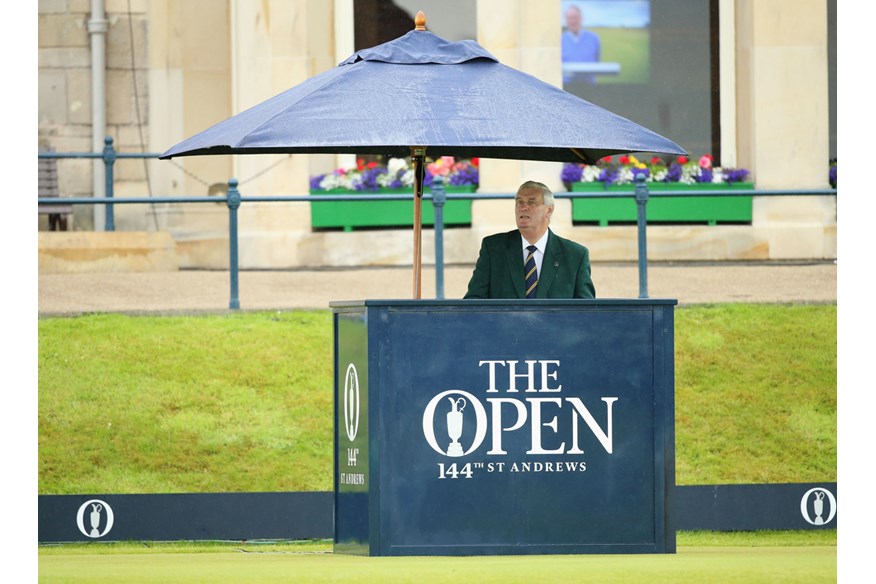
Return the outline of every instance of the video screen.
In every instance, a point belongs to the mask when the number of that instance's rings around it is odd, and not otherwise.
[[[565,0],[561,3],[563,88],[573,93],[575,87],[597,84],[644,84],[649,82],[650,72],[650,52],[651,0]]]

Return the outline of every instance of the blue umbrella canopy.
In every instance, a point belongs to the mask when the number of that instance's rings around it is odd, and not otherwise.
[[[680,146],[648,129],[516,69],[504,65],[475,41],[450,42],[422,28],[389,42],[357,52],[335,67],[181,142],[161,155],[162,159],[194,155],[278,153],[353,153],[407,157],[413,147],[427,147],[429,156],[474,157],[592,163],[608,155],[638,152],[688,154]]]
[[[374,154],[402,158],[410,155],[415,168],[414,204],[414,299],[421,295],[422,215],[421,209],[425,156],[471,157],[594,163],[605,156],[624,153],[647,152],[682,155],[688,153],[673,142],[641,126],[527,74],[504,65],[475,41],[450,42],[425,30],[425,17],[420,11],[415,20],[416,28],[398,39],[357,52],[335,67],[189,138],[166,151],[159,158],[217,154],[330,153]]]

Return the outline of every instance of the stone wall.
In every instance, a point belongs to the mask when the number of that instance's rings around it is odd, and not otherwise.
[[[92,152],[92,94],[90,21],[92,4],[87,0],[43,0],[38,5],[39,120],[38,131],[40,148],[52,147],[59,152]],[[112,136],[116,150],[128,152],[149,152],[149,85],[147,81],[148,22],[146,12],[148,0],[133,0],[129,2],[107,1],[105,46],[106,64],[106,135]],[[102,172],[103,163],[85,159],[59,159],[58,164],[59,191],[64,196],[89,197],[94,194],[92,166],[98,165]],[[115,166],[115,194],[119,196],[145,196],[149,194],[146,166],[144,160],[121,160]],[[115,218],[117,229],[140,230],[153,228],[146,210],[132,206],[117,206]],[[73,229],[90,230],[94,228],[94,208],[78,204],[74,210]],[[45,216],[39,218],[39,229],[47,229]]]

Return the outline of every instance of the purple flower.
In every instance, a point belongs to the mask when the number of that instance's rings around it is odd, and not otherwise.
[[[742,182],[748,177],[749,171],[745,169],[724,169],[723,173],[724,179],[727,183]]]
[[[321,188],[320,185],[321,182],[326,175],[322,174],[311,177],[310,182],[310,190],[318,190]]]
[[[564,163],[561,175],[561,179],[563,183],[569,183],[580,182],[583,174],[583,169],[580,164],[568,163]]]
[[[479,183],[479,175],[478,168],[470,165],[466,165],[459,168],[453,173],[450,176],[449,184],[457,186],[464,185],[475,185]]]
[[[382,167],[374,167],[376,168],[364,170],[361,175],[361,181],[356,185],[355,189],[359,191],[370,191],[374,192],[378,191],[379,186],[377,182],[377,176],[387,173],[387,169]]]
[[[638,176],[643,175],[647,179],[650,175],[650,171],[646,168],[638,168],[634,167],[632,170],[632,173],[634,180],[637,180]]]
[[[668,168],[665,178],[664,177],[664,182],[679,182],[682,176],[682,166],[676,162],[672,162]]]
[[[618,171],[610,168],[606,168],[601,171],[598,178],[602,182],[607,186],[617,181],[618,175]]]
[[[829,182],[833,189],[837,189],[837,165],[833,164],[830,169],[829,174]]]
[[[703,183],[711,183],[713,179],[713,172],[711,168],[700,167],[700,172],[695,178],[696,182]]]

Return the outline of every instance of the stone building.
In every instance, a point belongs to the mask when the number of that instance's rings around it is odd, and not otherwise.
[[[596,0],[165,0],[40,0],[38,5],[39,77],[39,145],[60,152],[99,152],[107,135],[120,153],[160,153],[184,139],[332,67],[357,50],[397,37],[412,28],[415,11],[424,10],[429,30],[450,40],[473,38],[504,63],[562,88],[561,43],[564,10],[574,3],[596,11]],[[836,156],[836,0],[628,0],[633,9],[645,15],[645,71],[634,81],[575,88],[583,97],[678,142],[695,156],[711,153],[722,166],[748,169],[757,190],[827,190],[829,164]],[[203,268],[225,268],[228,264],[228,209],[221,200],[214,203],[162,203],[114,206],[116,232],[105,233],[102,206],[76,205],[70,232],[49,232],[45,215],[39,217],[41,271]],[[648,225],[648,250],[650,260],[829,259],[836,258],[836,196],[753,197],[750,221],[724,224],[670,223]],[[239,212],[240,266],[245,269],[278,269],[308,266],[406,265],[412,261],[410,227],[345,231],[313,228],[309,202],[244,203]],[[171,160],[121,159],[115,163],[114,197],[214,196],[224,194],[229,177],[237,178],[244,196],[307,195],[310,177],[350,163],[349,157],[326,155],[190,156]],[[637,228],[628,224],[599,225],[574,220],[571,200],[559,200],[552,228],[588,246],[595,261],[636,260]],[[472,201],[470,224],[445,231],[444,262],[473,263],[482,236],[514,226],[510,200]],[[482,159],[479,192],[511,194],[524,179],[542,180],[557,192],[564,190],[559,163]],[[81,159],[57,160],[61,196],[104,196],[102,163]],[[425,264],[434,257],[433,239],[427,229],[423,238]]]

